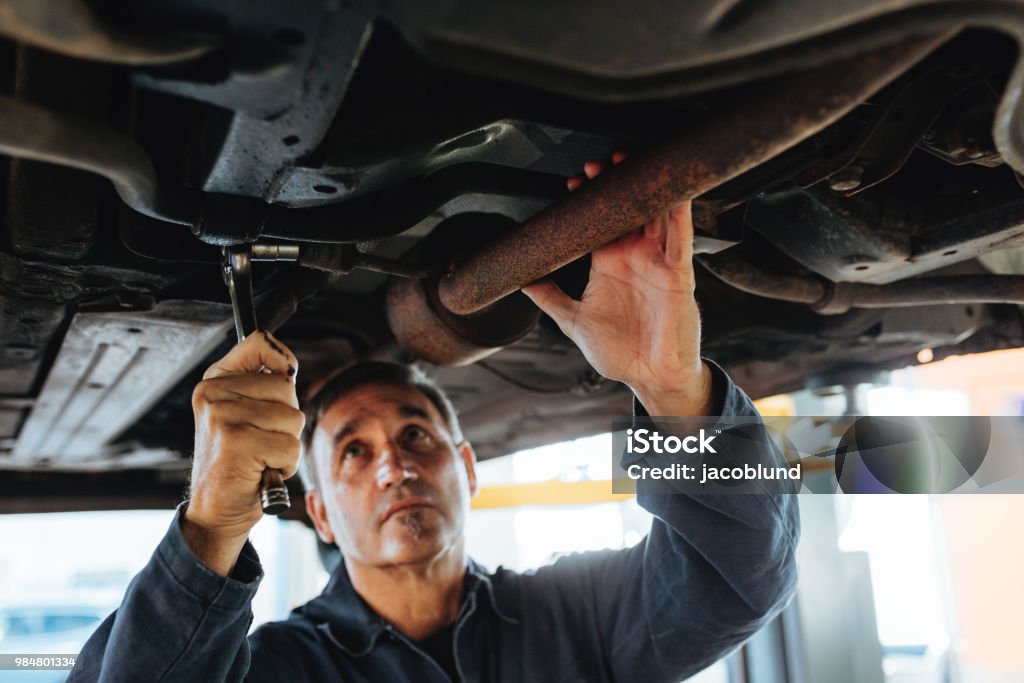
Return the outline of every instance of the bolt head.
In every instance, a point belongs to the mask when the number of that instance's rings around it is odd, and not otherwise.
[[[829,186],[833,191],[840,192],[847,192],[858,188],[862,183],[862,178],[863,170],[860,166],[852,165],[838,171],[829,178]]]

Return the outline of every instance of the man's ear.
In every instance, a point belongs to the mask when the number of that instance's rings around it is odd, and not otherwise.
[[[328,521],[325,506],[323,500],[317,491],[310,491],[305,494],[306,511],[313,523],[318,535],[325,543],[332,544],[335,542],[335,537]]]
[[[476,473],[475,469],[476,463],[476,457],[475,452],[469,442],[464,440],[458,447],[460,455],[462,459],[466,469],[470,492],[471,496],[475,496],[478,490]]]

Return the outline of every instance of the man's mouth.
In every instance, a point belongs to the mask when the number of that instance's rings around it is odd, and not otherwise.
[[[382,523],[399,513],[412,509],[425,508],[430,508],[434,507],[430,502],[425,499],[416,497],[410,497],[401,499],[392,504],[387,510],[383,518]]]

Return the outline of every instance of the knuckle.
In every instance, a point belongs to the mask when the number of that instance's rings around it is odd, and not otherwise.
[[[306,417],[304,412],[294,408],[290,408],[290,420],[293,426],[293,430],[296,435],[301,434],[305,427]]]
[[[208,402],[209,388],[210,380],[201,380],[195,387],[192,394],[192,399],[193,407],[196,407]]]
[[[286,374],[261,374],[258,378],[264,389],[266,395],[270,398],[279,402],[287,403],[292,386]]]

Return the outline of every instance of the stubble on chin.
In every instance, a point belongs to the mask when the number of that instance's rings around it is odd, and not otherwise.
[[[418,541],[423,537],[425,522],[423,511],[419,510],[413,510],[401,516],[400,521],[406,532],[414,541]]]

